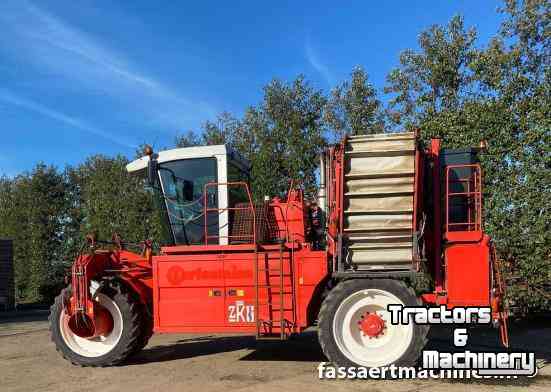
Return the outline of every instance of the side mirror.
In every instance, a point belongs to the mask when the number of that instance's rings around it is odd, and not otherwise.
[[[158,163],[153,152],[153,150],[151,146],[146,145],[144,149],[144,153],[149,157],[149,159],[147,167],[147,178],[148,184],[151,188],[152,187],[156,184],[158,168]]]
[[[158,161],[151,156],[148,162],[147,171],[147,177],[148,185],[152,187],[156,184],[158,168]]]

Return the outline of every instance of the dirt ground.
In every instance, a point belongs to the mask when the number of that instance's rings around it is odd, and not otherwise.
[[[144,350],[122,366],[107,368],[81,368],[73,366],[60,357],[49,340],[46,311],[33,311],[0,315],[0,390],[4,392],[21,391],[113,391],[121,392],[158,391],[197,391],[201,392],[230,390],[251,391],[373,391],[444,391],[449,392],[470,390],[474,387],[478,391],[510,390],[551,391],[551,325],[530,323],[530,328],[523,326],[513,327],[512,340],[513,348],[537,352],[539,375],[532,379],[515,379],[472,381],[417,380],[389,381],[361,380],[319,380],[317,366],[324,358],[317,343],[315,331],[308,332],[288,342],[264,343],[258,346],[253,337],[212,335],[204,336],[174,335],[155,335]],[[478,350],[497,347],[494,330],[478,330],[471,333],[469,349]],[[450,332],[446,330],[432,330],[431,348],[450,349]]]

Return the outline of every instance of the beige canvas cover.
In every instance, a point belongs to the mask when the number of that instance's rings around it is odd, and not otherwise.
[[[348,246],[348,259],[359,269],[409,269],[412,264],[412,230],[416,140],[413,133],[392,133],[371,135],[353,136],[348,139],[345,154],[345,205],[345,215],[344,230]]]

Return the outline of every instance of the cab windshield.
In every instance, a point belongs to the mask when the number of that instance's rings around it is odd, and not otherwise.
[[[166,210],[175,245],[182,245],[205,244],[204,188],[206,183],[217,182],[217,166],[215,158],[193,158],[163,163],[159,165],[159,173]],[[212,213],[207,215],[207,232],[209,236],[216,236],[218,232],[218,214]],[[217,200],[216,187],[209,187],[207,198],[208,208],[217,208]]]

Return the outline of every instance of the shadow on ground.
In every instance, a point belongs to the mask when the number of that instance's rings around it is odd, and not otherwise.
[[[253,336],[227,336],[223,337],[209,336],[179,340],[174,344],[150,347],[145,349],[134,357],[128,360],[124,365],[135,365],[156,362],[164,362],[233,351],[245,350],[253,350],[238,360],[245,361],[284,361],[295,362],[299,361],[314,362],[320,362],[325,360],[317,341],[317,334],[311,330],[286,341],[257,341]]]
[[[3,312],[0,312],[0,324],[15,323],[20,323],[42,321],[47,321],[49,313],[49,308],[38,308],[40,309],[23,310]]]
[[[212,335],[179,339],[172,344],[152,346],[145,349],[128,360],[124,365],[138,365],[159,362],[166,362],[227,352],[245,351],[239,354],[239,361],[280,362],[310,362],[316,367],[318,363],[326,360],[317,341],[317,334],[315,330],[309,330],[286,341],[256,341],[253,336],[218,336]],[[551,318],[541,318],[512,323],[510,329],[511,351],[520,351],[535,352],[539,368],[551,366]],[[476,327],[469,330],[469,344],[459,351],[505,351],[500,343],[497,331],[487,327]],[[0,312],[0,326],[10,327],[11,324],[46,321],[48,316],[48,310],[44,308],[4,312]],[[450,352],[458,349],[453,347],[453,327],[432,327],[429,337],[429,342],[426,349]],[[535,379],[448,380],[452,383],[476,383],[525,386],[537,381],[549,382],[551,376],[539,376]]]
[[[257,342],[253,336],[233,336],[227,337],[207,336],[198,338],[182,339],[171,345],[157,346],[146,349],[125,364],[130,365],[169,361],[232,351],[249,350],[238,359],[242,361],[249,361],[272,362],[276,361],[293,362],[311,362],[314,367],[319,363],[326,360],[318,343],[316,331],[307,331],[286,341],[277,341]],[[525,322],[513,324],[510,329],[511,351],[522,351],[535,352],[538,359],[538,367],[551,366],[551,324],[546,320],[542,322]],[[469,332],[469,342],[468,346],[459,350],[502,352],[507,349],[502,347],[496,330],[489,328],[471,328]],[[551,381],[551,376],[541,375],[535,378],[501,379],[476,379],[446,380],[444,382],[460,384],[481,384],[501,386],[515,386],[524,387],[537,383]],[[445,327],[433,327],[429,335],[430,339],[426,349],[437,350],[444,352],[452,352],[457,349],[453,347],[453,328]]]

